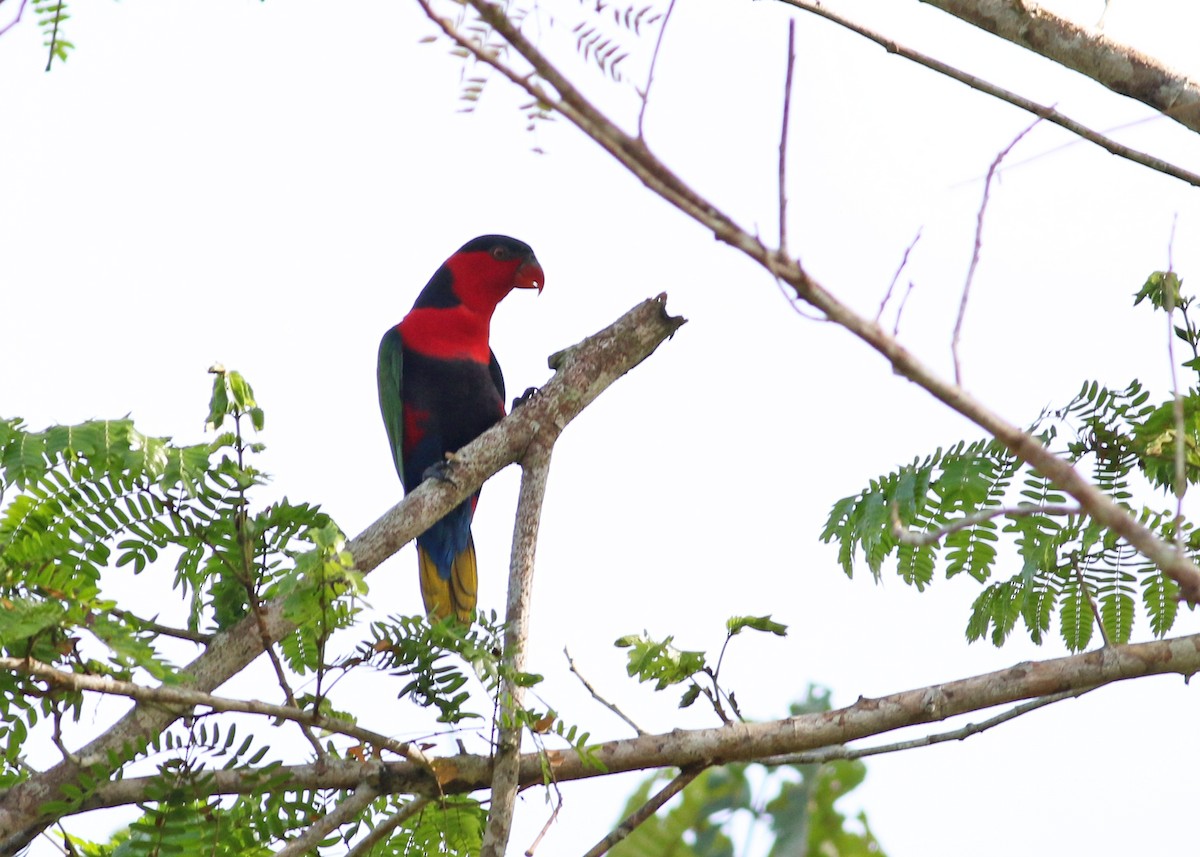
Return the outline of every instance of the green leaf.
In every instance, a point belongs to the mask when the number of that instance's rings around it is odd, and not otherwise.
[[[742,630],[747,628],[780,636],[787,636],[787,625],[772,621],[769,614],[764,616],[735,616],[727,620],[726,626],[730,637],[739,634]]]

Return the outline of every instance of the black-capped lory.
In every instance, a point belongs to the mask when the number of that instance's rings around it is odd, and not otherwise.
[[[505,386],[500,367],[489,345],[490,322],[497,304],[514,288],[543,288],[545,275],[530,246],[516,239],[500,235],[484,235],[466,243],[440,266],[403,320],[385,333],[379,347],[378,384],[381,409],[396,469],[407,493],[443,466],[448,455],[469,443],[505,416]],[[426,612],[436,620],[452,614],[467,623],[477,602],[477,563],[470,527],[479,495],[478,491],[417,538],[421,590]]]

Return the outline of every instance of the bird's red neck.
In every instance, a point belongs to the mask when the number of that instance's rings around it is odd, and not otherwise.
[[[466,359],[485,364],[490,362],[489,336],[491,315],[494,305],[484,314],[477,313],[464,303],[456,307],[440,308],[414,308],[398,326],[406,346],[424,355],[445,359]]]

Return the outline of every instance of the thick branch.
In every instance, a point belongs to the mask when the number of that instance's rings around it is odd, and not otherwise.
[[[961,387],[936,375],[882,328],[849,308],[804,270],[799,261],[772,250],[680,180],[641,141],[629,136],[595,108],[507,18],[502,8],[487,0],[464,0],[533,67],[535,74],[559,92],[557,99],[529,75],[518,72],[494,54],[457,31],[451,22],[435,15],[427,0],[416,0],[449,37],[529,93],[560,112],[658,194],[713,232],[715,237],[748,255],[777,279],[790,284],[798,296],[882,354],[897,372],[925,389],[929,393],[988,432],[1022,460],[1043,473],[1055,487],[1071,495],[1101,525],[1117,533],[1180,585],[1182,597],[1193,603],[1200,601],[1200,570],[1192,562],[1083,477],[1071,464],[1050,451],[1038,440],[978,402]]]
[[[1179,72],[1129,46],[1115,42],[1100,31],[1082,26],[1026,0],[920,0],[964,21],[1063,65],[1100,83],[1114,92],[1138,100],[1194,131],[1200,132],[1200,86]]]
[[[779,0],[783,2],[831,21],[879,45],[889,52],[964,84],[973,89],[1001,100],[1059,126],[1113,154],[1196,186],[1200,187],[1200,175],[1159,158],[1124,145],[1060,113],[1053,107],[1041,104],[927,55],[916,51],[841,15],[816,0]]]
[[[999,671],[870,699],[862,698],[847,708],[761,723],[737,723],[714,729],[682,730],[603,743],[594,748],[603,770],[587,765],[571,750],[551,750],[545,758],[558,782],[636,770],[756,761],[836,746],[913,725],[943,721],[948,718],[1025,700],[1073,694],[1122,680],[1167,673],[1189,676],[1200,670],[1200,638],[1200,634],[1173,639],[1113,647],[1047,661],[1021,663]],[[462,755],[431,760],[432,769],[405,761],[374,764],[332,759],[319,765],[272,768],[271,776],[280,778],[287,788],[326,788],[355,789],[365,782],[388,792],[414,794],[425,797],[469,792],[489,787],[493,773],[493,759],[482,755]],[[84,801],[79,812],[142,801],[158,779],[148,776],[104,783]],[[256,772],[220,771],[205,774],[204,794],[249,793],[262,788],[262,775]],[[537,752],[521,755],[519,782],[523,787],[542,783],[542,760]],[[979,725],[1012,718],[1010,711]],[[969,726],[950,735],[965,735],[980,728]],[[1037,705],[1014,709],[1024,713]]]
[[[449,469],[455,483],[432,479],[421,485],[348,544],[359,572],[368,573],[465,498],[499,469],[521,458],[533,438],[548,425],[560,431],[613,382],[647,357],[685,322],[669,315],[665,312],[665,294],[637,306],[611,326],[556,356],[555,375],[536,397],[461,451]],[[0,794],[0,854],[9,854],[26,845],[53,820],[38,810],[45,802],[62,798],[61,786],[74,782],[84,769],[94,776],[113,771],[113,759],[129,759],[150,736],[160,733],[180,715],[175,711],[139,704],[106,732],[75,753],[75,760],[63,762]],[[254,616],[250,616],[214,639],[211,646],[185,669],[191,680],[180,686],[210,692],[241,671],[262,652],[263,639]],[[267,637],[276,641],[294,629],[283,616],[281,601],[264,604],[260,615]]]

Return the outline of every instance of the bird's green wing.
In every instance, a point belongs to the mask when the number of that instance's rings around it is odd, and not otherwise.
[[[404,477],[402,460],[403,432],[402,374],[403,362],[403,342],[398,328],[392,328],[382,338],[379,349],[377,370],[378,390],[381,412],[389,440],[395,467],[403,485]]]

